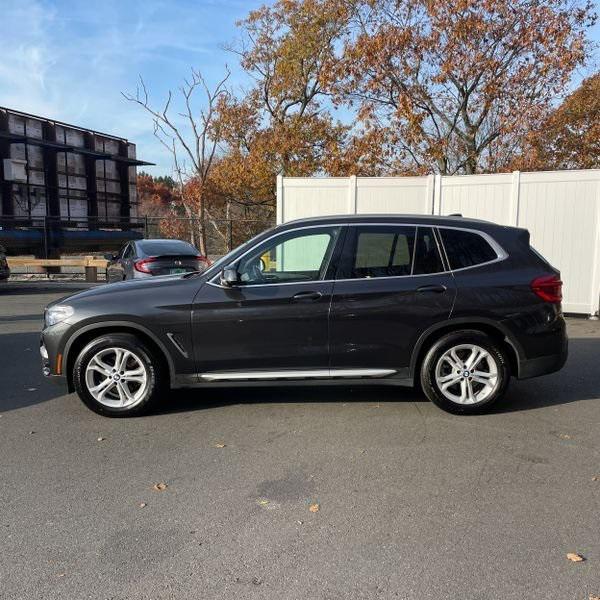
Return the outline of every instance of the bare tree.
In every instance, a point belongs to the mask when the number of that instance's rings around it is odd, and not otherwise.
[[[207,206],[210,200],[208,185],[210,173],[214,164],[221,137],[217,108],[219,98],[231,95],[226,85],[231,73],[227,66],[225,75],[212,89],[208,85],[199,70],[192,69],[191,74],[178,89],[183,108],[182,112],[173,112],[172,107],[174,95],[170,90],[162,108],[156,108],[151,105],[148,90],[142,77],[134,95],[122,92],[124,98],[139,105],[150,114],[153,120],[155,136],[172,157],[174,171],[181,199],[181,207],[188,218],[193,219],[197,227],[192,226],[192,241],[203,254],[207,254],[206,225],[207,220],[213,226],[220,236],[224,237]],[[199,110],[194,109],[194,100],[199,90],[204,93],[204,102]]]

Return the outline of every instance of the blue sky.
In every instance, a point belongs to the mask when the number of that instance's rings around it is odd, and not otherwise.
[[[135,91],[138,74],[144,78],[155,102],[163,101],[169,88],[176,88],[192,66],[198,68],[210,83],[220,78],[227,62],[233,71],[230,83],[235,86],[247,85],[248,81],[238,67],[236,57],[222,48],[240,35],[234,23],[264,1],[244,0],[0,0],[1,29],[0,105],[22,110],[125,137],[138,144],[138,157],[158,164],[149,171],[158,174],[170,172],[170,159],[152,135],[152,121],[142,109],[124,100],[120,91]],[[596,25],[592,38],[600,41],[600,25]]]
[[[153,137],[151,120],[140,107],[134,106],[122,98],[121,91],[135,91],[138,74],[145,79],[153,99],[158,103],[165,98],[168,89],[178,86],[192,65],[199,68],[210,83],[221,77],[226,63],[233,69],[231,83],[236,86],[248,84],[237,66],[236,57],[222,48],[240,35],[234,23],[263,2],[237,0],[108,0],[56,1],[34,0],[0,0],[1,29],[0,105],[126,137],[138,144],[138,157],[158,164],[150,170],[157,174],[170,171],[170,159]]]

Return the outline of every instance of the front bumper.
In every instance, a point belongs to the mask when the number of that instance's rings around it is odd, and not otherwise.
[[[42,371],[45,376],[51,379],[64,382],[65,378],[65,370],[66,366],[63,361],[64,342],[66,338],[66,334],[71,327],[66,321],[46,328],[41,332],[40,339],[40,353],[42,365]]]

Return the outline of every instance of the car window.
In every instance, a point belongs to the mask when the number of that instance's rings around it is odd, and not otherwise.
[[[123,256],[124,259],[128,259],[132,257],[134,253],[133,246],[132,244],[128,244],[123,255]]]
[[[469,231],[445,228],[439,228],[444,246],[450,265],[451,269],[458,269],[473,266],[494,260],[499,257],[496,252],[485,239],[478,233]]]
[[[307,229],[285,233],[264,243],[241,260],[238,266],[238,271],[241,285],[253,284],[280,283],[311,281],[322,279],[339,233],[340,227],[326,227],[315,229]]]
[[[408,226],[362,226],[360,227],[351,227],[345,247],[343,260],[337,275],[337,279],[371,278],[411,275],[416,227]]]
[[[418,227],[417,232],[417,240],[415,250],[415,255],[412,273],[413,275],[424,274],[432,274],[442,272],[445,270],[434,235],[433,229],[429,227]]]
[[[187,242],[179,240],[146,240],[137,242],[142,252],[147,256],[174,255],[198,255],[199,251],[193,246]]]
[[[429,227],[393,225],[365,225],[350,228],[340,267],[337,274],[337,279],[349,279],[405,276],[438,273],[445,270],[433,230]]]

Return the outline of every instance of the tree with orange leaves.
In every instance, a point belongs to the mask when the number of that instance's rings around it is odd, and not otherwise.
[[[564,0],[386,0],[352,0],[353,11],[339,59],[329,65],[327,86],[341,103],[356,104],[360,118],[370,130],[381,128],[388,129],[398,162],[411,165],[417,170],[434,171],[447,174],[502,170],[510,161],[512,152],[520,147],[527,133],[544,121],[555,97],[565,89],[575,68],[583,64],[590,49],[584,33],[595,19],[591,2]]]
[[[600,72],[587,79],[554,110],[539,129],[532,131],[521,156],[516,160],[514,167],[523,170],[585,169],[600,168]]]

